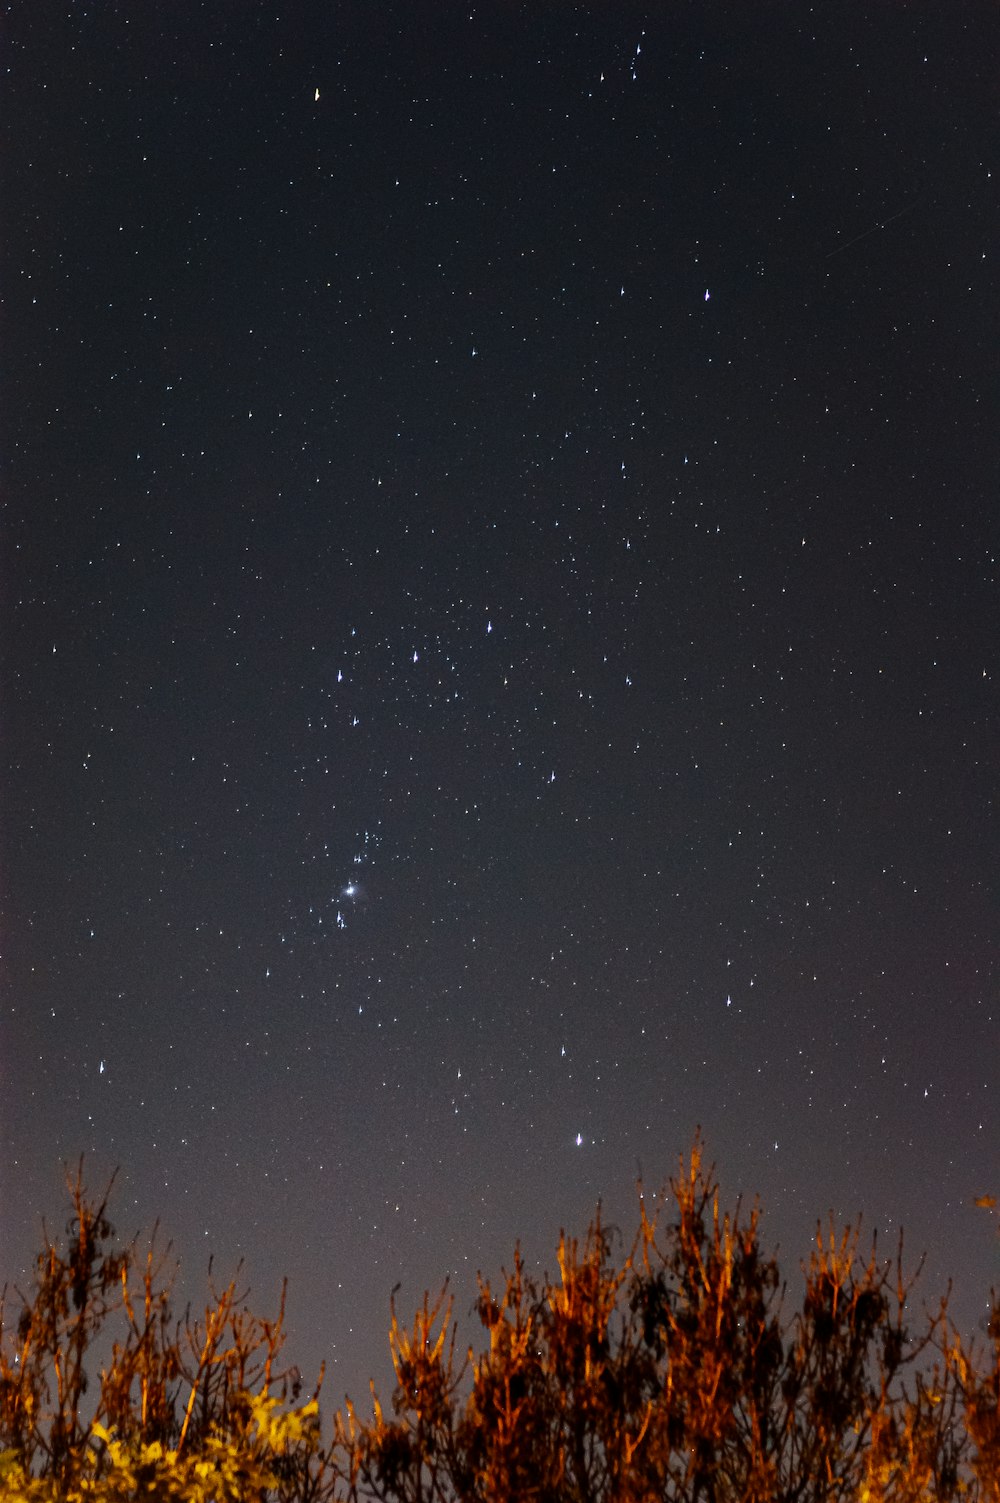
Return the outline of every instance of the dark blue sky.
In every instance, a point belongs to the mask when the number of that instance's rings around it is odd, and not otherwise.
[[[6,984],[2,1020],[2,1274],[23,1281],[43,1211],[58,1220],[60,1164],[84,1152],[95,1184],[121,1164],[114,1218],[127,1233],[161,1216],[196,1292],[210,1252],[224,1270],[243,1255],[260,1308],[290,1274],[291,1355],[309,1375],[325,1356],[332,1400],[385,1374],[389,1290],[401,1280],[403,1310],[451,1271],[462,1311],[521,1236],[529,1260],[550,1261],[560,1225],[582,1232],[597,1200],[628,1227],[637,1173],[660,1184],[701,1123],[728,1194],[758,1192],[790,1273],[829,1207],[929,1253],[927,1294],[955,1276],[957,1317],[974,1328],[998,1274],[996,1236],[972,1198],[998,1186],[998,398],[996,18],[990,5],[295,4],[35,5],[8,23],[4,116],[3,519]]]

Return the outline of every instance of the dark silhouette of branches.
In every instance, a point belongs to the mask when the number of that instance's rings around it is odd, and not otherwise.
[[[653,1211],[640,1187],[638,1225],[630,1243],[596,1217],[583,1241],[561,1236],[554,1276],[532,1277],[519,1254],[497,1283],[481,1276],[474,1310],[482,1333],[479,1349],[460,1347],[451,1296],[426,1297],[408,1326],[389,1300],[395,1387],[387,1407],[374,1395],[370,1419],[348,1402],[322,1437],[317,1390],[304,1402],[297,1371],[282,1366],[284,1292],[273,1320],[251,1314],[239,1276],[211,1290],[201,1315],[173,1319],[169,1247],[117,1245],[107,1214],[109,1193],[90,1199],[80,1165],[67,1181],[72,1209],[63,1240],[45,1237],[29,1293],[4,1295],[0,1318],[0,1498],[15,1500],[253,1499],[311,1503],[731,1503],[1000,1503],[1000,1322],[995,1315],[984,1347],[967,1346],[949,1324],[946,1301],[916,1314],[915,1279],[905,1272],[901,1242],[890,1259],[862,1241],[860,1227],[820,1226],[793,1309],[776,1260],[761,1248],[759,1207],[722,1211],[716,1178],[698,1139]]]
[[[911,1332],[915,1277],[904,1273],[901,1243],[891,1260],[862,1247],[860,1228],[819,1228],[800,1306],[790,1314],[778,1264],[761,1249],[759,1208],[722,1213],[717,1183],[697,1139],[655,1215],[640,1192],[638,1233],[616,1259],[617,1240],[597,1216],[583,1244],[561,1237],[556,1278],[531,1279],[518,1253],[499,1289],[482,1279],[476,1309],[488,1345],[459,1359],[450,1304],[425,1305],[411,1331],[403,1331],[393,1309],[391,1338],[397,1378],[389,1417],[377,1402],[370,1423],[350,1407],[337,1418],[337,1462],[348,1498],[392,1503],[557,1503],[634,1503],[655,1498],[687,1503],[854,1503],[864,1500],[997,1500],[1000,1435],[1000,1342],[986,1362],[965,1349],[948,1323],[945,1302],[925,1313]]]
[[[297,1372],[278,1367],[283,1340],[284,1289],[276,1319],[262,1319],[247,1310],[239,1272],[221,1290],[214,1285],[201,1317],[172,1318],[170,1248],[158,1249],[156,1230],[143,1254],[136,1244],[117,1248],[107,1213],[111,1184],[99,1200],[88,1197],[81,1164],[66,1180],[72,1208],[61,1243],[44,1231],[44,1246],[36,1260],[34,1289],[27,1295],[4,1291],[0,1315],[0,1497],[15,1499],[125,1498],[145,1494],[189,1499],[262,1496],[308,1499],[333,1496],[333,1479],[318,1452],[318,1385],[311,1402],[290,1411],[301,1395]],[[8,1312],[15,1299],[20,1304],[12,1320]]]

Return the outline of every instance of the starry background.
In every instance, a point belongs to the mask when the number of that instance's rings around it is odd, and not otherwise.
[[[549,1266],[560,1225],[582,1233],[595,1206],[630,1227],[637,1175],[660,1185],[701,1123],[728,1197],[758,1192],[790,1273],[828,1209],[928,1252],[927,1294],[956,1277],[955,1316],[970,1331],[983,1321],[1000,1248],[975,1195],[999,1190],[997,540],[998,536],[997,23],[993,5],[428,3],[37,3],[8,19],[4,117],[4,861],[6,973],[2,1020],[2,1275],[24,1282],[43,1213],[60,1220],[62,1163],[84,1153],[93,1184],[121,1165],[113,1218],[126,1234],[161,1217],[197,1295],[210,1252],[227,1274],[241,1256],[262,1312],[291,1277],[289,1356],[310,1376],[327,1359],[329,1399],[387,1381],[388,1292],[399,1281],[404,1313],[451,1273],[465,1333],[476,1267],[495,1273],[521,1237],[530,1265]]]

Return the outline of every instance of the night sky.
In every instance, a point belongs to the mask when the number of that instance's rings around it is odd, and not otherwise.
[[[406,1314],[450,1272],[467,1336],[476,1268],[495,1274],[521,1237],[530,1267],[551,1267],[560,1225],[582,1233],[600,1196],[607,1220],[633,1226],[636,1177],[659,1187],[701,1123],[727,1197],[762,1195],[765,1238],[793,1275],[819,1217],[863,1215],[891,1251],[901,1223],[930,1297],[955,1276],[955,1317],[974,1331],[1000,1272],[1000,1239],[975,1196],[1000,1191],[1000,716],[997,693],[1000,420],[998,17],[994,4],[532,3],[40,0],[7,17],[3,89],[3,884],[1,1276],[25,1282],[42,1215],[62,1221],[62,1164],[83,1154],[95,1187],[121,1166],[112,1219],[128,1235],[162,1217],[193,1293],[245,1257],[254,1307],[268,1314],[289,1275],[289,1355],[310,1379],[326,1357],[329,1400],[386,1380],[389,1291]]]

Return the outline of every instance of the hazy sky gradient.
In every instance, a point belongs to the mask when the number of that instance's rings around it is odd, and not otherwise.
[[[43,4],[8,18],[3,116],[4,836],[7,959],[1,1034],[3,1275],[23,1281],[42,1213],[59,1222],[61,1162],[84,1153],[95,1185],[121,1164],[113,1218],[128,1234],[161,1216],[198,1294],[209,1254],[225,1274],[242,1255],[261,1310],[291,1276],[289,1354],[310,1377],[325,1356],[331,1400],[385,1378],[389,1290],[399,1281],[404,1311],[451,1271],[466,1332],[476,1267],[495,1272],[515,1243],[550,1268],[560,1224],[582,1232],[597,1200],[628,1227],[637,1175],[660,1185],[700,1122],[728,1195],[758,1193],[791,1273],[828,1208],[928,1252],[928,1295],[954,1274],[961,1322],[981,1321],[1000,1246],[974,1196],[1000,1189],[998,609],[997,23],[993,5],[426,3]]]

